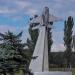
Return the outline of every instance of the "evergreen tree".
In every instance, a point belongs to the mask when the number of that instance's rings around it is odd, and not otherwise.
[[[1,67],[4,74],[7,72],[8,72],[12,75],[14,75],[14,72],[17,70],[23,69],[21,70],[25,71],[25,73],[29,72],[28,68],[29,60],[26,54],[25,53],[25,49],[24,51],[25,44],[21,42],[23,40],[20,39],[22,35],[22,32],[21,32],[17,35],[15,35],[11,32],[9,31],[4,34],[0,33],[0,39],[2,42],[0,45],[0,53],[1,53],[0,57],[1,55],[0,59],[1,63],[0,61],[0,67]]]
[[[71,16],[69,16],[67,21],[65,21],[64,26],[65,24],[64,31],[64,44],[66,49],[65,52],[65,56],[67,64],[67,67],[70,67],[71,62],[71,58],[72,46],[72,29],[74,24],[73,19]]]
[[[50,54],[52,44],[53,42],[52,37],[52,33],[51,29],[53,28],[48,28],[48,50]],[[50,22],[50,25],[53,25],[53,22]]]

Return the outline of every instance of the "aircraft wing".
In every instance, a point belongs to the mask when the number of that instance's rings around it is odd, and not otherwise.
[[[39,16],[35,18],[34,18],[29,22],[31,23],[41,23],[42,19],[42,18],[43,17]]]
[[[62,20],[58,17],[51,15],[49,15],[49,22],[54,22]]]

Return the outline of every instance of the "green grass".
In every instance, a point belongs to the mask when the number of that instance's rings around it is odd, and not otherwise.
[[[50,68],[50,71],[67,71],[63,68]],[[24,75],[21,69],[20,71],[15,74],[16,75]],[[72,75],[75,75],[75,68],[72,68]]]
[[[21,70],[16,73],[14,74],[17,75],[24,75],[22,70]]]
[[[75,75],[75,68],[72,68],[72,75]]]
[[[66,71],[66,69],[64,68],[50,68],[50,71]]]
[[[66,71],[66,69],[62,68],[50,68],[50,71]],[[72,68],[72,75],[75,75],[75,68]]]

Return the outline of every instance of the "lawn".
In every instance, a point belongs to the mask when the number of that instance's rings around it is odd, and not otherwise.
[[[62,68],[50,68],[50,71],[66,71],[66,69]],[[75,75],[75,68],[72,68],[72,75]]]
[[[63,68],[51,68],[50,71],[65,71],[65,69]],[[72,75],[75,75],[75,68],[72,68]],[[21,71],[18,73],[14,75],[23,75],[23,72]]]
[[[72,68],[72,75],[75,75],[75,68]]]
[[[22,70],[18,71],[20,72],[15,73],[15,75],[24,75]]]

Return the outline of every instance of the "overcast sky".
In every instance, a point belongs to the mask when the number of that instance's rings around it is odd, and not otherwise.
[[[5,32],[9,30],[15,33],[17,33],[21,31],[22,29],[23,31],[23,35],[22,40],[25,41],[27,37],[29,37],[28,31],[29,19],[31,17],[36,14],[41,15],[42,11],[45,6],[49,7],[50,14],[52,14],[63,19],[63,21],[55,23],[54,24],[52,31],[53,32],[52,37],[53,35],[53,40],[54,42],[52,47],[52,51],[63,51],[64,49],[64,47],[63,42],[64,44],[63,37],[63,32],[64,24],[64,20],[67,20],[68,16],[72,16],[74,19],[75,22],[75,0],[0,0],[0,32],[4,33]],[[75,26],[74,25],[73,33],[74,35],[75,30]]]

